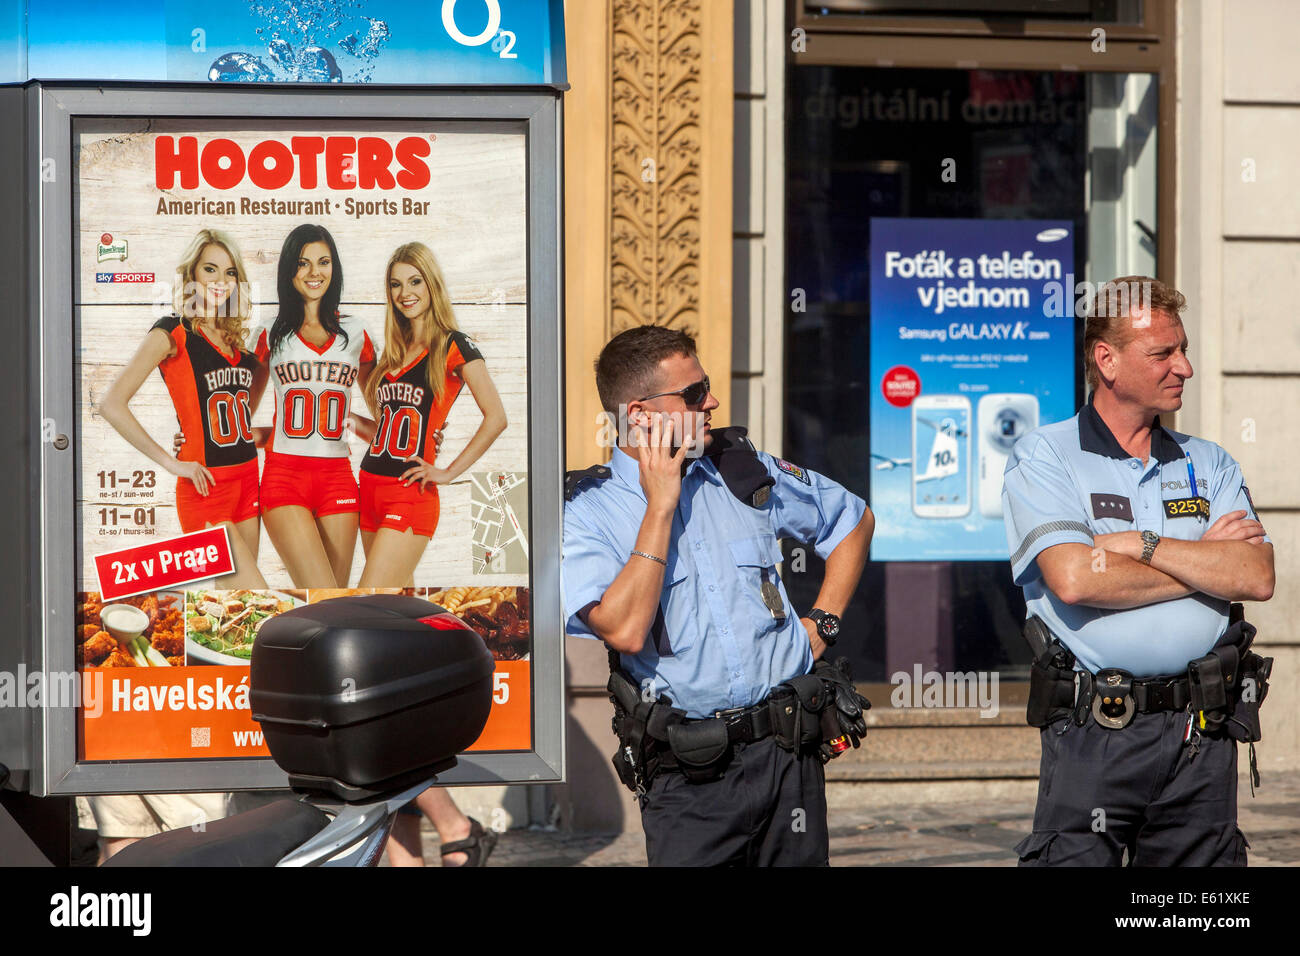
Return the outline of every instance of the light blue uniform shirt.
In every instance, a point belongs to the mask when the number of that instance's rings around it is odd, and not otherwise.
[[[664,695],[691,717],[709,717],[716,711],[752,705],[766,697],[774,686],[810,671],[813,663],[808,635],[775,570],[782,557],[777,540],[788,536],[810,544],[823,559],[856,527],[865,512],[865,502],[831,480],[759,452],[759,458],[775,482],[767,502],[757,509],[735,498],[709,458],[692,460],[683,479],[679,503],[673,519],[659,615],[639,655],[621,655],[622,666],[639,685]],[[587,481],[565,506],[561,574],[567,634],[596,638],[584,619],[629,560],[645,513],[646,499],[640,484],[638,461],[616,448],[610,463],[612,476],[599,482]],[[760,596],[763,575],[778,587],[785,610],[785,620],[775,619]]]
[[[1121,668],[1140,678],[1184,673],[1188,662],[1207,653],[1227,627],[1229,602],[1200,594],[1126,610],[1113,610],[1063,603],[1047,588],[1035,560],[1042,550],[1071,541],[1093,547],[1093,536],[1112,532],[1153,530],[1162,537],[1196,540],[1223,514],[1240,509],[1258,520],[1238,463],[1217,444],[1155,426],[1147,464],[1126,453],[1090,403],[1073,419],[1040,427],[1016,443],[1004,474],[1003,505],[1014,580],[1023,587],[1029,615],[1039,617],[1074,654],[1080,666],[1094,673],[1106,667]],[[1208,499],[1209,519],[1196,516],[1194,497]],[[1189,492],[1188,457],[1196,475],[1197,493]]]

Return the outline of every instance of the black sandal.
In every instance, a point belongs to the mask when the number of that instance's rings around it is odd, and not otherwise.
[[[470,835],[464,839],[440,845],[440,855],[444,858],[452,853],[465,852],[468,858],[462,866],[469,867],[485,867],[486,861],[496,844],[498,836],[495,832],[484,829],[476,819],[468,818],[471,825]]]

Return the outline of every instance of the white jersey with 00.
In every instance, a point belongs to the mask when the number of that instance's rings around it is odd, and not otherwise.
[[[362,323],[356,317],[344,316],[339,319],[343,334],[336,333],[319,349],[297,333],[282,340],[274,355],[269,354],[269,326],[259,333],[255,350],[260,360],[268,363],[270,379],[276,398],[273,435],[266,449],[274,453],[323,458],[350,457],[350,448],[347,440],[351,390],[358,377],[360,365],[375,361],[375,348]]]

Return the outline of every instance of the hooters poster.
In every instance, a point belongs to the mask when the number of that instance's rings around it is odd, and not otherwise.
[[[479,633],[497,660],[493,714],[474,751],[508,751],[532,748],[532,621],[529,585],[526,153],[524,135],[429,122],[338,123],[114,119],[74,126],[77,368],[80,388],[76,645],[78,666],[103,673],[101,705],[80,714],[79,761],[236,758],[268,755],[249,709],[248,665],[265,622],[302,604],[353,593],[406,593],[450,608]]]

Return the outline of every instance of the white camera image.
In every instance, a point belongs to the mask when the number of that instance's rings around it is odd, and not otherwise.
[[[983,395],[978,403],[977,420],[979,467],[979,504],[981,516],[1002,520],[1003,515],[1002,498],[1003,476],[1008,458],[1015,442],[1038,426],[1039,407],[1037,397],[1031,394],[999,393]]]

